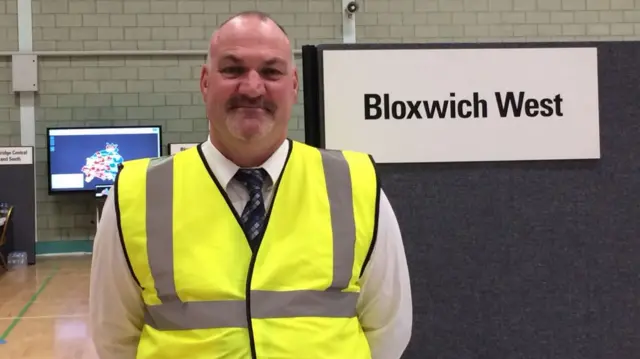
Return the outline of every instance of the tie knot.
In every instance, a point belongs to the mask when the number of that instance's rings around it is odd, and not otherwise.
[[[266,171],[262,168],[253,168],[249,169],[239,169],[234,177],[240,182],[250,191],[254,191],[261,190],[263,186],[265,179],[267,175]]]

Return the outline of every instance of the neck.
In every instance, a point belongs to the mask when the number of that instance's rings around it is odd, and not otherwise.
[[[266,143],[262,142],[247,142],[229,141],[229,143],[224,142],[211,135],[210,138],[212,143],[220,152],[224,156],[239,167],[256,167],[260,166],[269,159],[280,146],[287,137],[280,138],[275,141]]]

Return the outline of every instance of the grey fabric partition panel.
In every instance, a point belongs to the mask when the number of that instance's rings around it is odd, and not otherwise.
[[[401,226],[411,273],[414,307],[414,328],[411,342],[404,358],[472,359],[636,359],[640,354],[640,42],[599,42],[575,44],[596,46],[598,51],[601,148],[602,158],[598,160],[483,163],[379,164],[383,187],[393,205]],[[322,147],[321,93],[318,83],[320,48],[308,46],[303,49],[304,71],[307,143]],[[568,47],[573,43],[529,44],[331,45],[332,48],[358,48],[411,47],[437,48]]]
[[[36,260],[35,253],[36,231],[36,220],[34,151],[33,147],[0,147],[0,202],[6,202],[14,207],[8,229],[8,238],[13,242],[6,250],[25,251],[27,255],[29,264],[34,264]]]

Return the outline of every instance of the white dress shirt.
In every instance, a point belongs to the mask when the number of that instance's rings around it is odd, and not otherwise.
[[[372,352],[373,359],[399,359],[408,345],[412,328],[412,301],[408,269],[401,235],[396,217],[386,196],[382,191],[380,200],[377,239],[373,253],[362,278],[362,286],[357,307],[358,316]],[[92,339],[100,359],[135,359],[138,344],[143,324],[143,302],[140,289],[129,271],[118,234],[113,197],[109,196],[104,205],[94,242],[90,290],[90,315]],[[235,209],[241,213],[249,197],[245,188],[233,178],[239,167],[222,155],[210,142],[206,141],[202,147],[205,158],[217,179],[226,191]],[[272,187],[282,172],[288,151],[289,142],[285,141],[281,147],[262,165],[272,179],[266,183],[264,189],[266,206],[270,205],[272,197]]]

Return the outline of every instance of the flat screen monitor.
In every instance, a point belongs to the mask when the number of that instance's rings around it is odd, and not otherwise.
[[[62,128],[47,128],[47,140],[49,193],[90,192],[95,194],[97,189],[113,185],[116,176],[122,163],[126,161],[143,158],[154,158],[162,155],[162,149],[161,126],[129,126],[125,127],[110,127]]]

